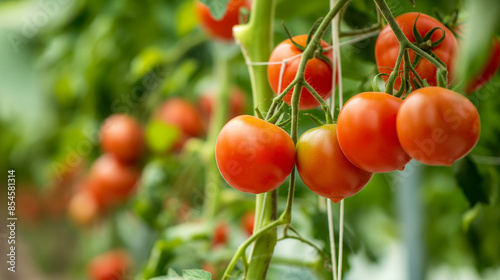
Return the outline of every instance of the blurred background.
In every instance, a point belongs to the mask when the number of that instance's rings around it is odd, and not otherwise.
[[[141,279],[166,273],[166,269],[203,268],[218,276],[238,246],[249,234],[244,221],[251,219],[254,197],[225,186],[221,195],[222,210],[211,221],[203,218],[203,185],[206,178],[206,168],[197,151],[204,141],[208,120],[205,101],[208,89],[216,87],[214,49],[222,49],[230,59],[233,85],[239,96],[237,114],[252,113],[250,81],[245,63],[237,45],[212,41],[199,26],[194,0],[101,1],[87,0],[0,1],[0,166],[3,182],[7,182],[8,170],[15,170],[16,194],[16,273],[10,273],[2,260],[1,279],[93,279],[95,257],[111,252],[119,256],[111,261],[101,259],[98,263],[120,262],[127,267],[124,279]],[[449,167],[429,167],[413,162],[404,171],[377,175],[363,191],[346,201],[344,271],[344,279],[468,279],[500,279],[500,176],[500,76],[498,72],[489,83],[469,96],[480,112],[482,129],[479,142],[471,155]],[[144,155],[131,167],[142,172],[132,194],[109,207],[75,202],[82,185],[87,184],[93,165],[103,152],[99,146],[99,129],[106,118],[119,112],[135,118],[144,131],[146,147]],[[278,243],[268,279],[326,279],[322,262],[314,251],[300,243],[288,240]],[[377,72],[374,56],[375,37],[342,46],[344,100],[357,93],[371,89],[371,81]],[[318,17],[325,16],[330,1],[277,0],[275,32],[275,45],[287,37],[280,23],[284,22],[293,34],[306,33]],[[326,213],[316,197],[300,181],[297,186],[293,225],[329,253]],[[179,97],[200,112],[204,130],[179,147],[175,141],[179,128],[163,124],[154,117],[159,105]],[[460,19],[474,18],[474,26],[482,26],[466,3],[456,0],[417,0],[414,8],[409,1],[387,1],[395,15],[411,11],[447,15],[458,9]],[[343,30],[367,27],[376,22],[375,4],[367,0],[353,0],[344,13]],[[487,60],[489,35],[499,31],[497,22],[483,22],[486,32],[478,43],[477,54]],[[7,228],[0,225],[1,259],[7,261]],[[0,220],[7,221],[7,187],[1,191]],[[299,126],[302,133],[315,125],[303,115]],[[287,191],[282,187],[279,193],[279,209],[283,209]]]

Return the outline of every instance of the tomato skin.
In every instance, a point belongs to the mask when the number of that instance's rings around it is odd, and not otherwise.
[[[228,41],[233,39],[233,34],[232,30],[235,25],[239,24],[240,12],[240,8],[246,7],[249,11],[251,7],[251,0],[230,0],[228,4],[226,12],[222,18],[218,20],[214,19],[211,14],[209,8],[204,4],[199,1],[196,2],[196,12],[201,23],[204,29],[212,36],[217,39]]]
[[[327,124],[309,130],[302,134],[297,143],[297,156],[296,161],[298,173],[308,188],[318,195],[328,198],[336,203],[359,192],[370,180],[373,174],[357,167],[350,162],[345,156],[338,143],[337,136],[337,125],[333,124]]]
[[[290,136],[284,130],[277,126],[252,116],[247,115],[243,115],[232,119],[223,127],[217,139],[216,146],[216,159],[219,170],[224,178],[231,186],[239,191],[256,194],[270,191],[275,189],[283,183],[291,172],[295,161],[295,146]]]
[[[323,99],[330,97],[332,88],[332,66],[325,61],[315,57],[307,62],[304,75],[305,79],[317,92]],[[285,59],[298,55],[302,53],[288,38],[276,46],[271,55],[269,61],[271,63],[281,62]],[[294,80],[300,64],[301,57],[296,57],[288,61],[283,72],[281,92]],[[281,70],[281,64],[269,64],[267,69],[268,73],[268,79],[272,89],[277,94],[279,94],[278,90]],[[320,104],[308,90],[304,87],[301,92],[299,108],[303,110],[318,107]],[[292,38],[295,42],[302,46],[306,45],[308,35],[299,35]],[[283,99],[286,103],[290,105],[293,91],[293,88]],[[324,53],[325,56],[332,60],[332,50]],[[326,42],[320,41],[324,49],[329,46]]]
[[[345,155],[353,164],[362,169],[374,173],[380,173],[403,169],[406,163],[412,160],[402,147],[399,142],[396,129],[396,118],[400,107],[403,102],[402,100],[386,93],[374,92],[365,92],[356,95],[346,102],[339,115],[337,122],[337,133],[340,146]]]
[[[480,118],[475,106],[466,98],[458,93],[447,89],[436,87],[428,87],[416,90],[407,96],[400,109],[397,118],[397,133],[401,144],[410,156],[425,164],[432,165],[450,165],[455,161],[463,157],[474,147],[478,140],[480,132]]]
[[[107,118],[101,127],[100,134],[100,144],[103,151],[113,155],[123,162],[133,163],[142,155],[144,148],[144,136],[142,128],[138,122],[133,117],[123,114],[114,114]]]
[[[100,200],[113,202],[117,200],[122,200],[128,197],[134,188],[140,177],[140,172],[138,171],[132,166],[122,163],[112,156],[107,154],[103,154],[96,160],[90,170],[87,182],[87,188],[93,192]]]
[[[431,49],[436,56],[448,66],[448,82],[453,76],[453,64],[457,46],[457,41],[453,33],[436,19],[421,13],[412,12],[406,13],[395,18],[399,26],[411,43],[416,42],[413,32],[413,25],[418,16],[417,29],[420,35],[424,37],[427,32],[436,27],[442,28],[445,32],[445,38],[439,45]],[[379,35],[376,42],[375,49],[376,64],[380,73],[390,74],[396,63],[400,47],[399,43],[390,26],[386,25],[382,30]],[[422,58],[415,68],[422,80],[426,79],[430,86],[437,86],[436,72],[436,68],[432,63]],[[439,40],[442,36],[442,30],[436,30],[431,37],[432,42]],[[399,89],[401,84],[401,79],[397,78],[393,88]],[[409,53],[412,63],[416,54],[410,49]],[[388,76],[383,76],[383,80],[387,81]],[[404,68],[402,62],[400,72]],[[415,77],[410,72],[410,78]]]
[[[130,256],[126,251],[119,249],[115,249],[115,250],[104,253],[93,258],[89,263],[87,268],[89,277],[92,280],[123,280],[128,279],[127,272],[132,265],[132,260]]]

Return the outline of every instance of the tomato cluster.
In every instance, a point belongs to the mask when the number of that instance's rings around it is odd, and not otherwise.
[[[467,154],[475,145],[478,141],[480,129],[479,115],[475,107],[467,98],[453,91],[438,87],[425,87],[410,93],[404,101],[384,93],[368,92],[359,94],[350,99],[339,114],[337,129],[340,146],[352,163],[368,172],[387,172],[403,168],[406,163],[412,158],[429,165],[450,165]]]
[[[88,174],[80,183],[68,206],[69,213],[74,220],[80,224],[87,225],[94,221],[97,216],[111,206],[126,199],[132,194],[133,190],[141,175],[141,171],[137,169],[136,164],[144,152],[144,135],[142,127],[133,117],[123,114],[114,114],[107,118],[101,127],[100,134],[100,144],[101,148],[104,153],[93,163]]]

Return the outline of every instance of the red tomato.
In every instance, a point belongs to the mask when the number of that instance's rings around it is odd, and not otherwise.
[[[82,189],[77,192],[71,199],[68,206],[68,213],[71,218],[78,224],[82,226],[88,226],[94,222],[98,216],[100,211],[99,207],[99,203],[94,195],[91,191],[86,189]]]
[[[228,120],[233,118],[244,113],[248,104],[248,99],[246,94],[242,90],[237,87],[233,87],[230,93],[229,101],[230,105],[229,114]],[[209,89],[201,94],[199,98],[198,104],[201,114],[208,125],[210,120],[215,102],[216,102],[216,94],[213,89]]]
[[[413,92],[404,100],[397,117],[397,132],[401,145],[410,156],[423,163],[430,165],[450,165],[455,161],[463,157],[474,147],[478,140],[480,132],[480,122],[479,115],[474,105],[465,97],[451,90],[437,87],[426,87]]]
[[[370,180],[373,174],[359,168],[354,165],[346,158],[339,145],[337,138],[336,125],[332,124],[327,124],[307,131],[300,137],[297,143],[297,169],[300,176],[307,187],[317,194],[330,199],[336,203],[359,192]]]
[[[306,81],[310,84],[323,99],[330,97],[332,88],[332,66],[325,61],[315,57],[307,62],[304,76]],[[302,53],[288,38],[275,47],[268,61],[272,63],[281,62],[286,59],[296,56]],[[281,92],[294,80],[300,63],[301,57],[296,57],[288,61],[283,72],[281,87]],[[281,69],[281,64],[269,64],[267,69],[268,73],[268,79],[274,92],[278,94]],[[301,92],[299,107],[301,109],[311,109],[320,105],[311,93],[304,87]],[[296,43],[305,47],[308,35],[299,35],[292,38]],[[284,97],[284,101],[291,105],[293,89]],[[332,50],[324,53],[325,56],[332,60]],[[326,42],[320,41],[324,49],[329,46]]]
[[[247,115],[243,115],[235,118],[228,122],[222,129],[218,137],[216,144],[216,158],[218,167],[222,175],[231,186],[239,191],[256,194],[270,191],[278,187],[283,183],[291,172],[295,161],[295,146],[290,136],[284,130],[277,126],[252,116]]]
[[[123,114],[114,114],[107,118],[101,127],[100,136],[100,140],[101,148],[103,151],[113,155],[123,162],[134,162],[142,155],[144,147],[144,137],[142,127],[133,117]]]
[[[227,244],[228,240],[229,226],[227,223],[223,222],[219,222],[215,227],[214,231],[213,244],[215,247],[220,246]]]
[[[225,40],[233,40],[233,26],[239,24],[240,14],[240,8],[246,7],[249,11],[251,7],[251,0],[230,0],[227,6],[226,12],[222,18],[218,20],[214,19],[211,14],[209,8],[205,5],[198,1],[197,0],[196,7],[196,11],[199,19],[204,29],[212,36],[218,39]]]
[[[249,211],[251,212],[248,212],[243,216],[241,221],[243,230],[249,235],[251,235],[253,234],[255,219],[255,212],[253,211]]]
[[[109,200],[111,201],[124,199],[129,196],[138,181],[140,177],[140,172],[138,171],[132,166],[127,165],[119,161],[114,157],[107,154],[102,154],[94,163],[89,174],[87,184],[88,182],[87,188],[89,189],[99,197],[104,200]]]
[[[389,94],[377,92],[365,92],[356,95],[347,101],[339,114],[337,122],[337,131],[339,144],[346,157],[355,165],[360,168],[369,172],[376,173],[390,172],[396,170],[402,170],[411,159],[401,146],[397,137],[396,124],[396,119],[398,111],[403,101]]]
[[[153,117],[167,124],[175,126],[181,131],[181,137],[174,146],[176,149],[180,149],[189,138],[202,136],[205,132],[205,131],[201,116],[195,107],[185,100],[181,98],[171,98],[163,103],[156,111]]]
[[[445,39],[437,46],[431,49],[436,56],[448,66],[448,80],[453,76],[453,62],[457,46],[457,42],[453,33],[446,27],[437,20],[427,15],[413,12],[401,15],[396,17],[396,21],[405,35],[412,43],[416,41],[413,32],[413,27],[418,16],[417,27],[418,33],[423,37],[432,29],[438,27],[445,31]],[[379,34],[375,47],[375,54],[377,66],[380,73],[390,74],[395,66],[398,55],[400,49],[400,45],[390,26],[386,25]],[[436,72],[436,68],[432,63],[422,58],[415,68],[422,80],[426,79],[430,86],[437,86]],[[431,37],[432,43],[438,40],[443,36],[443,31],[437,29]],[[394,89],[399,89],[401,82],[399,77],[394,84]],[[415,55],[414,51],[409,51],[411,61],[414,61]],[[384,80],[388,80],[388,76],[383,76]],[[402,62],[400,72],[402,72],[403,63]],[[415,77],[410,72],[410,78]]]
[[[88,267],[88,274],[91,280],[122,280],[129,279],[128,271],[129,271],[132,265],[132,260],[129,254],[125,251],[120,249],[116,249],[102,254],[95,257],[89,262]]]

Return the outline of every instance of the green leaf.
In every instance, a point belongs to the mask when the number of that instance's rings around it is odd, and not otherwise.
[[[178,36],[184,36],[191,32],[198,24],[198,22],[197,17],[193,16],[194,12],[195,12],[194,7],[194,5],[195,1],[184,1],[180,6],[178,11],[177,14],[177,32]]]
[[[201,2],[209,7],[212,16],[216,19],[221,19],[224,15],[226,11],[227,5],[229,1],[230,0],[200,0],[200,2]]]
[[[462,219],[462,228],[464,231],[468,231],[472,222],[478,217],[481,208],[481,204],[477,204],[472,208],[471,208],[464,213]]]
[[[148,47],[140,52],[138,56],[134,58],[131,64],[131,74],[136,80],[142,77],[152,70],[155,67],[162,64],[165,59],[164,55],[161,49],[154,47]]]
[[[150,149],[154,152],[159,153],[163,153],[171,149],[176,142],[181,137],[181,133],[179,129],[175,126],[166,124],[158,120],[153,120],[147,125],[146,130],[146,141]]]
[[[471,159],[469,155],[458,162],[456,166],[454,171],[455,175],[458,185],[462,190],[469,202],[471,206],[475,206],[477,202],[489,203],[488,192],[488,184],[486,184],[483,175],[479,171],[475,163]]]
[[[211,280],[212,278],[211,274],[209,272],[202,270],[196,269],[192,269],[190,270],[183,270],[183,275],[184,279],[189,280]]]
[[[189,269],[183,270],[183,274],[182,277],[174,270],[170,268],[167,275],[166,276],[162,276],[149,279],[150,280],[212,280],[212,277],[210,273],[206,271],[198,269]]]

